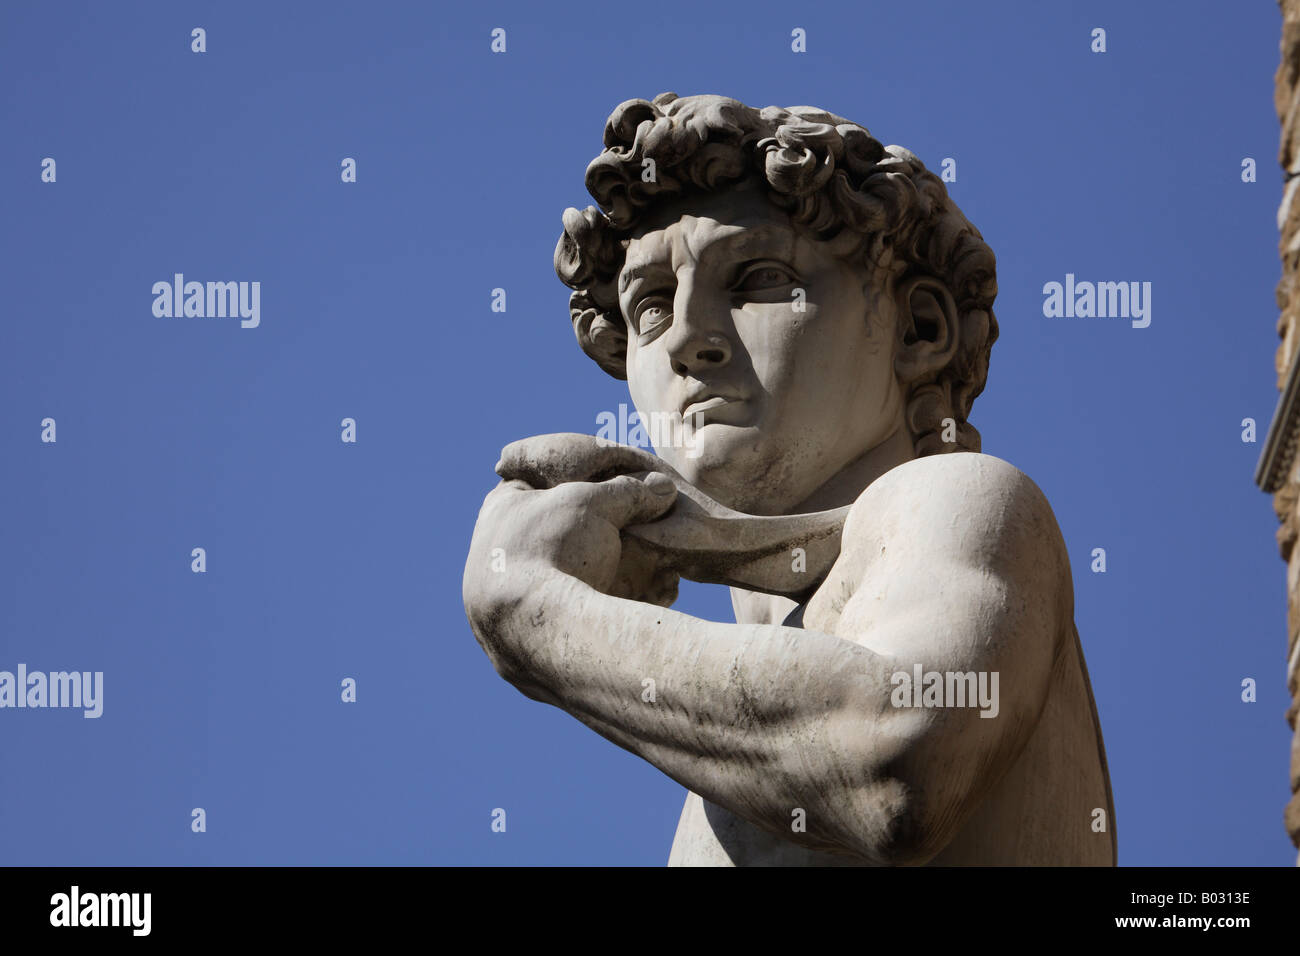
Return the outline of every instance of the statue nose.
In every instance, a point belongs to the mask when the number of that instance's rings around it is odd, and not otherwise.
[[[724,365],[729,361],[732,353],[731,345],[727,338],[719,333],[713,333],[692,335],[673,351],[671,358],[673,370],[680,375],[685,375],[707,367]]]

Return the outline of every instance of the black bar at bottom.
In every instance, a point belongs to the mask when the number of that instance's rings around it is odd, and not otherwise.
[[[836,869],[731,873],[665,869],[379,868],[0,868],[0,922],[6,942],[33,937],[79,945],[149,938],[180,942],[286,940],[337,944],[411,937],[446,944],[462,930],[484,945],[516,932],[540,947],[625,943],[637,949],[698,950],[712,938],[731,946],[754,935],[769,943],[786,932],[808,945],[828,932],[859,940],[869,950],[873,940],[1056,941],[1095,937],[1183,940],[1194,934],[1224,943],[1261,931],[1284,938],[1300,901],[1300,871],[1292,868],[935,869]]]

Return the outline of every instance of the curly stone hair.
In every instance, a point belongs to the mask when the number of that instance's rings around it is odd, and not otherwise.
[[[910,384],[906,416],[918,456],[948,451],[980,451],[980,435],[965,419],[986,381],[990,352],[999,330],[991,307],[997,292],[994,253],[949,197],[943,182],[904,147],[881,145],[865,128],[811,106],[755,109],[725,96],[661,94],[652,101],[632,98],[611,113],[604,130],[605,149],[586,169],[586,187],[601,208],[566,209],[554,260],[558,277],[574,291],[570,298],[571,319],[580,346],[611,376],[626,379],[627,327],[620,311],[616,284],[630,237],[654,201],[729,188],[749,179],[761,183],[768,198],[812,238],[834,242],[833,253],[903,281],[920,276],[939,281],[951,292],[957,310],[956,350],[946,366]],[[898,339],[909,344],[935,329],[920,322],[899,322]],[[941,441],[943,418],[957,422],[955,444]],[[642,181],[643,160],[653,160],[653,182]]]

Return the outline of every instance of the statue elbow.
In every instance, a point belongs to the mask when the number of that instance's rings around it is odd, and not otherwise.
[[[857,854],[877,866],[920,866],[929,863],[949,842],[952,835],[951,828],[926,809],[926,802],[921,795],[899,780],[890,780],[875,785],[862,795],[862,804],[857,815],[864,823],[859,832],[859,845],[854,848]]]

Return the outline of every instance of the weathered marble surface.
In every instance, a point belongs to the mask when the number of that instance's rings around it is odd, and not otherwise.
[[[605,737],[647,760],[690,790],[668,862],[681,865],[1114,864],[1114,818],[1100,729],[1076,632],[1068,557],[1049,504],[1034,483],[1007,462],[979,453],[979,433],[965,420],[984,383],[996,330],[994,256],[933,175],[905,149],[882,146],[857,125],[814,108],[754,110],[726,98],[664,96],[621,104],[606,124],[606,149],[588,169],[587,183],[602,208],[566,212],[555,266],[570,287],[573,325],[582,348],[610,373],[625,378],[639,412],[675,419],[685,440],[663,442],[657,456],[581,435],[547,435],[512,443],[496,467],[503,480],[483,503],[466,566],[463,595],[472,630],[499,673],[528,696],[564,709]],[[922,671],[977,676],[996,690],[992,703],[899,696],[900,677]],[[680,577],[732,586],[736,624],[705,621],[670,610]]]

